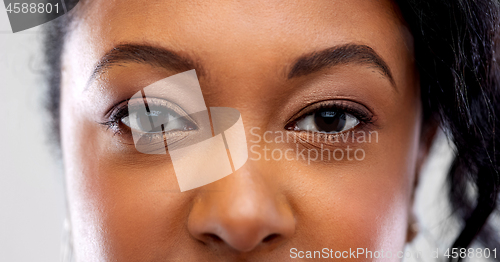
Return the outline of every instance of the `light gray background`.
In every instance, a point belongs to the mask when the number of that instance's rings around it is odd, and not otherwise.
[[[41,84],[41,75],[36,71],[41,69],[41,60],[39,27],[12,35],[3,0],[0,4],[0,136],[2,140],[0,144],[0,261],[9,262],[26,261],[59,261],[60,245],[64,213],[63,189],[61,175],[57,170],[55,158],[50,154],[46,143],[45,128],[47,115],[41,114],[43,110],[40,96],[44,90]]]
[[[42,64],[40,27],[14,34],[11,32],[4,5],[0,3],[0,136],[2,140],[0,148],[0,261],[59,261],[63,220],[65,215],[62,175],[55,158],[51,155],[46,136],[47,115],[43,112],[42,97],[44,89],[40,72]],[[421,233],[409,249],[427,254],[439,247],[446,247],[447,244],[434,237],[441,233],[456,234],[448,222],[446,227],[437,216],[446,216],[447,212],[444,200],[443,175],[451,158],[451,152],[443,138],[434,148],[431,160],[426,166],[421,181],[421,186],[418,190],[416,210],[420,219]],[[427,259],[408,259],[407,261],[431,261]]]

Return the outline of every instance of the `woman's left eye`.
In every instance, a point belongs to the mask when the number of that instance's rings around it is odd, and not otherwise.
[[[314,132],[327,133],[331,134],[343,132],[351,129],[357,126],[360,122],[357,118],[350,114],[339,110],[331,109],[320,109],[316,111],[303,117],[297,121],[292,129],[296,131],[307,131]]]

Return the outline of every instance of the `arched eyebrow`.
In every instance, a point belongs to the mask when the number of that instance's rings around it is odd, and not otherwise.
[[[347,64],[352,63],[362,64],[373,67],[379,70],[391,83],[395,87],[395,82],[390,69],[386,62],[370,47],[366,45],[350,44],[346,44],[344,45],[332,47],[318,52],[315,52],[304,55],[296,60],[287,76],[288,79],[310,74],[332,66]]]
[[[194,62],[194,59],[176,53],[167,49],[150,45],[136,44],[122,44],[115,47],[109,51],[100,59],[95,67],[89,80],[89,83],[114,66],[122,66],[130,63],[147,64],[155,67],[159,67],[178,72],[188,71],[195,68],[198,75],[202,75],[205,71],[201,66]]]
[[[121,44],[112,49],[103,56],[96,65],[88,82],[87,86],[100,75],[104,73],[113,66],[122,66],[129,63],[148,64],[155,67],[160,67],[180,73],[194,68],[199,76],[206,76],[207,71],[191,57],[179,54],[165,48],[148,45],[138,44]],[[326,68],[341,65],[356,63],[371,66],[379,70],[391,83],[394,87],[396,86],[391,72],[386,62],[370,47],[365,45],[349,44],[336,46],[317,52],[306,54],[298,58],[286,72],[287,79],[308,75]]]

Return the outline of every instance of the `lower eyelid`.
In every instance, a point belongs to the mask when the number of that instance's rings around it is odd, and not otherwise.
[[[360,145],[372,143],[372,140],[378,142],[378,133],[364,128],[358,129],[354,128],[349,130],[342,132],[331,134],[318,132],[302,131],[288,131],[293,132],[293,136],[297,137],[297,141],[293,141],[300,144],[308,144],[319,148],[323,145],[337,147],[335,146],[354,145]],[[364,139],[360,139],[364,137]]]

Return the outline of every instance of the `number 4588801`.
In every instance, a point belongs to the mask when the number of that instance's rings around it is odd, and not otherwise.
[[[59,3],[54,4],[50,3],[16,3],[9,3],[9,4],[6,9],[7,13],[12,14],[10,13],[21,14],[19,13],[25,14],[32,13],[30,14],[40,13],[38,14],[45,13],[53,13],[51,12],[59,13]]]

